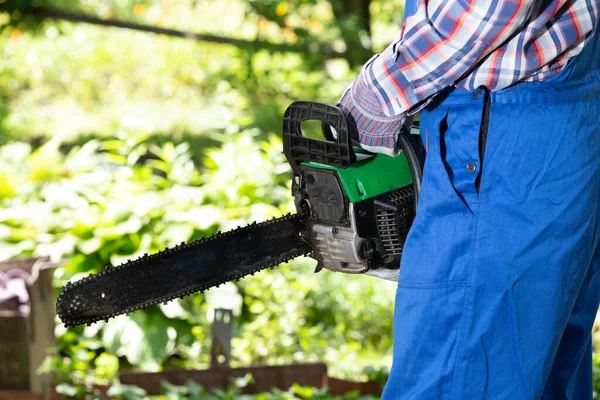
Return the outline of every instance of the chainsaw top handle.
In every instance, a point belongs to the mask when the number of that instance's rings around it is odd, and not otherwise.
[[[345,168],[357,161],[351,141],[346,119],[342,111],[337,107],[315,102],[303,101],[298,101],[291,104],[284,113],[283,124],[283,141],[284,153],[295,174],[300,174],[299,164],[303,162],[312,162],[341,168]],[[300,128],[301,123],[309,120],[320,121],[324,140],[306,137]],[[335,129],[337,137],[333,135],[331,128]]]

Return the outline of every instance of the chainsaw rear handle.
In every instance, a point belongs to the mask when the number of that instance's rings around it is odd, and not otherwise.
[[[283,143],[284,153],[295,174],[300,174],[299,164],[303,162],[311,162],[328,165],[334,167],[345,168],[357,161],[351,141],[347,122],[344,114],[339,108],[321,103],[305,101],[298,101],[293,103],[285,110],[283,121]],[[304,136],[300,127],[301,123],[310,120],[320,121],[324,140],[315,139]],[[337,137],[332,134],[331,127],[335,129]]]
[[[283,143],[284,153],[295,174],[300,174],[299,164],[303,162],[313,162],[341,168],[345,168],[356,162],[356,155],[353,148],[347,121],[342,111],[337,107],[317,102],[303,101],[296,101],[285,110],[283,121]],[[410,120],[402,127],[398,137],[399,147],[406,156],[413,179],[415,210],[420,192],[425,156],[425,150],[418,135],[411,134],[413,129],[419,132],[419,125]],[[300,127],[301,123],[309,120],[315,120],[320,121],[324,140],[315,139],[304,136]],[[333,126],[338,136],[334,136],[331,130]]]

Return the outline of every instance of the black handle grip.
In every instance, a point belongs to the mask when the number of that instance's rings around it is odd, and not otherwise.
[[[345,168],[356,161],[356,156],[353,149],[346,119],[342,111],[337,107],[315,102],[298,101],[291,104],[284,113],[283,124],[283,141],[284,153],[294,172],[299,174],[299,163],[304,162],[313,162],[331,166]],[[304,136],[300,127],[301,121],[314,120],[320,121],[325,140],[310,138]],[[331,131],[332,126],[335,130],[338,138],[334,137]]]

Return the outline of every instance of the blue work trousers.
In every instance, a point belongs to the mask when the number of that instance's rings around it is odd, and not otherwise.
[[[394,362],[383,398],[416,400],[479,399],[509,400],[556,399],[588,400],[592,398],[591,333],[600,298],[600,61],[600,41],[597,36],[558,75],[542,83],[523,83],[495,92],[446,89],[421,114],[421,136],[427,151],[421,195],[416,217],[407,239],[401,264],[394,318]]]

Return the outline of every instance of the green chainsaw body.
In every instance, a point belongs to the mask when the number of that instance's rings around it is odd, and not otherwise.
[[[358,160],[347,168],[336,167],[310,162],[301,163],[303,167],[308,168],[321,169],[333,171],[337,174],[343,189],[350,202],[354,203],[374,197],[395,189],[411,185],[413,182],[412,177],[405,154],[400,154],[396,157],[392,157],[384,154],[369,154],[363,153],[359,147],[354,147],[355,154],[364,154],[364,158]]]

